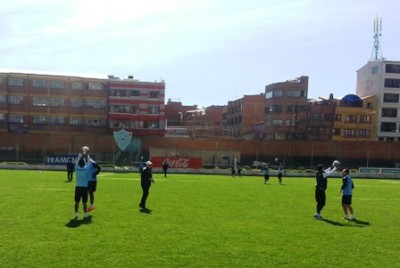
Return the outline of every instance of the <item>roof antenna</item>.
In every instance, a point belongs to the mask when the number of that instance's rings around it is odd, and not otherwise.
[[[378,16],[374,21],[374,44],[372,53],[371,57],[371,61],[380,61],[384,60],[381,49],[380,44],[379,37],[383,34],[381,33],[382,29],[382,18],[378,19]]]

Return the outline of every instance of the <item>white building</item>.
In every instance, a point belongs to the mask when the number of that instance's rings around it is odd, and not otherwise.
[[[376,136],[379,141],[400,141],[400,61],[373,60],[369,62],[357,71],[357,77],[356,94],[362,98],[367,96],[376,95],[377,99],[377,107],[373,110],[376,114]]]

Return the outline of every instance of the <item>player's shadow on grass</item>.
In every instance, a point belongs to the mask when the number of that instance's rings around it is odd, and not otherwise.
[[[89,216],[83,219],[79,219],[75,218],[71,219],[66,225],[66,227],[71,228],[76,228],[83,224],[91,224],[92,222],[92,217],[90,214]]]
[[[337,221],[333,221],[325,218],[321,220],[327,223],[331,224],[335,226],[348,227],[363,227],[368,226],[371,224],[368,222],[357,220],[346,221],[346,224]],[[350,224],[347,223],[356,223],[356,225]]]

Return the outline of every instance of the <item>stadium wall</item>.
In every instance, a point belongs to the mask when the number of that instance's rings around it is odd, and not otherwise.
[[[198,153],[195,155],[206,155],[210,157],[219,152],[231,152],[244,165],[251,165],[252,161],[272,162],[276,159],[287,167],[312,167],[320,163],[329,163],[334,159],[340,159],[344,166],[353,168],[373,166],[378,167],[396,167],[400,161],[400,143],[396,142],[369,141],[355,142],[281,141],[264,141],[217,138],[188,138],[147,136],[142,139],[142,149],[140,153],[146,158],[150,157],[150,148],[155,148],[169,150],[171,149]],[[114,156],[119,150],[112,135],[93,134],[59,134],[55,133],[49,134],[13,133],[2,132],[0,136],[0,161],[21,161],[29,163],[44,163],[45,157],[55,154],[71,154],[80,152],[81,147],[85,145],[91,147],[91,152],[95,153],[98,161],[106,163],[113,163]],[[209,159],[203,159],[203,163],[214,163]]]

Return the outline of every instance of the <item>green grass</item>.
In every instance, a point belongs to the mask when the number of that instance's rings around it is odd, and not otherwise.
[[[74,183],[66,183],[66,172],[48,172],[0,170],[0,267],[400,267],[400,215],[399,211],[400,191],[400,181],[388,180],[354,179],[355,187],[353,205],[358,221],[342,221],[341,197],[337,193],[341,184],[341,179],[330,179],[327,194],[327,204],[322,213],[326,220],[320,221],[312,218],[315,209],[314,178],[284,178],[284,185],[279,185],[276,178],[271,178],[270,183],[264,186],[262,176],[235,178],[226,176],[171,174],[165,180],[161,174],[155,174],[156,183],[151,187],[148,202],[151,213],[140,212],[138,206],[141,193],[138,173],[101,173],[96,194],[97,209],[92,213],[91,223],[73,222],[73,203]]]

